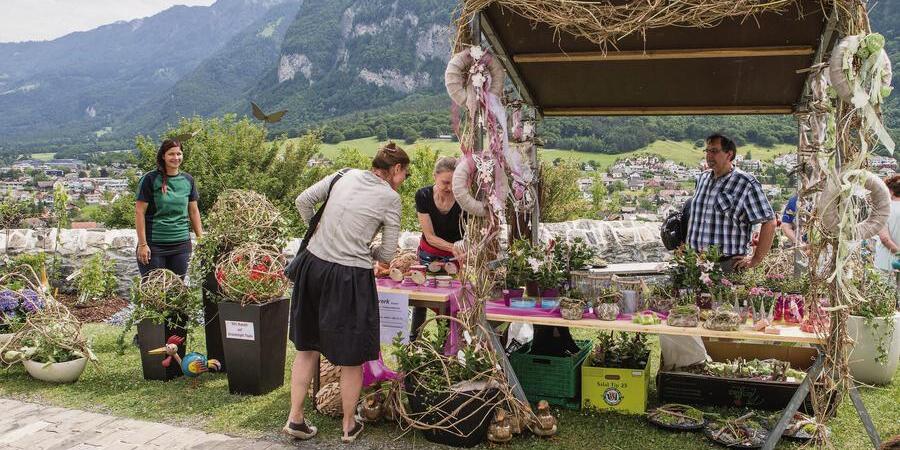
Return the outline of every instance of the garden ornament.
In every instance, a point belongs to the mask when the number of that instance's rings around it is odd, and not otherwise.
[[[473,66],[481,62],[486,53],[479,47],[475,46],[463,50],[457,53],[451,58],[445,71],[445,84],[448,94],[457,105],[466,107],[469,111],[473,111],[478,100],[475,90],[476,84],[484,89],[484,83],[491,82],[486,90],[498,97],[502,96],[505,76],[504,70],[498,60],[492,57],[485,58],[486,71],[489,76],[486,80],[481,71],[474,70]]]
[[[194,385],[196,388],[196,378],[202,374],[211,370],[216,371],[221,370],[221,363],[215,359],[209,359],[204,355],[194,352],[186,354],[182,359],[178,353],[178,347],[184,343],[184,338],[179,336],[171,336],[167,341],[166,345],[162,347],[148,351],[149,355],[168,355],[161,364],[165,367],[169,367],[174,359],[180,366],[184,375],[187,377],[195,379]]]
[[[852,197],[868,198],[871,206],[867,219],[853,226],[851,235],[852,239],[868,239],[877,235],[884,227],[890,214],[891,196],[884,182],[876,175],[870,172],[862,170],[850,170],[840,176],[830,176],[817,204],[820,211],[816,214],[821,220],[823,228],[827,230],[838,230],[844,217],[841,211],[841,206],[849,203]]]
[[[252,112],[253,116],[257,119],[269,123],[276,123],[280,121],[287,111],[288,110],[283,110],[269,114],[265,114],[259,106],[252,102],[251,101]]]
[[[538,401],[536,416],[531,428],[532,432],[537,435],[543,437],[550,437],[556,434],[558,429],[556,418],[550,413],[549,403],[545,400]]]

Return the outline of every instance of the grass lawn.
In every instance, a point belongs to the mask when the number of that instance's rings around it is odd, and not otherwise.
[[[55,153],[51,152],[47,152],[49,153],[35,153],[31,154],[32,159],[43,161],[49,161],[55,158]]]
[[[703,149],[695,147],[691,142],[665,141],[656,141],[641,149],[630,152],[615,155],[558,149],[541,149],[539,153],[543,160],[550,161],[560,158],[574,160],[580,162],[593,161],[603,169],[613,165],[617,160],[644,154],[654,154],[690,166],[695,166],[704,156]],[[321,144],[321,151],[323,155],[330,158],[336,155],[341,147],[354,148],[366,155],[374,156],[380,144],[375,137],[369,137],[346,141],[336,144]],[[753,145],[747,145],[739,147],[738,154],[745,155],[749,151],[754,159],[770,161],[779,155],[795,151],[795,146],[780,144],[770,148],[766,148]],[[400,144],[407,150],[412,150],[421,145],[427,145],[443,154],[459,154],[458,143],[444,140],[430,139],[422,139],[411,145]]]
[[[276,437],[285,420],[289,404],[289,389],[287,385],[267,395],[254,397],[229,395],[225,374],[205,374],[200,388],[194,390],[182,379],[167,383],[142,380],[139,356],[136,348],[129,346],[123,357],[115,354],[115,342],[120,328],[92,323],[86,329],[102,362],[100,367],[89,367],[77,383],[68,385],[51,385],[31,379],[20,365],[0,372],[0,396],[71,407],[249,437]],[[660,430],[647,424],[642,417],[607,413],[584,413],[577,411],[557,410],[561,430],[556,437],[546,440],[532,436],[515,438],[508,447],[513,449],[582,448],[636,449],[717,448],[698,433],[673,433]],[[862,389],[863,398],[883,437],[900,434],[900,374],[889,387]],[[367,448],[444,448],[431,445],[419,434],[411,433],[394,440],[401,434],[395,425],[385,423],[367,427],[362,442]],[[836,449],[869,449],[868,439],[848,400],[842,405],[839,415],[832,423]],[[310,408],[308,417],[320,430],[319,442],[337,445],[340,421],[319,415]],[[587,330],[577,330],[576,338],[590,337],[593,333]],[[658,350],[655,350],[652,366],[655,373],[658,363]],[[198,330],[190,337],[202,340],[202,330]],[[189,345],[189,350],[202,348],[199,341]],[[778,448],[799,448],[798,444],[788,443]],[[651,386],[651,405],[655,400],[655,389]],[[292,356],[289,350],[287,368],[291,365]],[[286,380],[290,375],[286,367]]]

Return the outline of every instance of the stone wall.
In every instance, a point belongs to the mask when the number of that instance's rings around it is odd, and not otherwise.
[[[46,252],[50,254],[58,253],[61,258],[61,275],[64,279],[80,266],[86,258],[97,252],[103,252],[114,262],[120,282],[120,294],[126,296],[133,277],[138,274],[135,260],[136,232],[132,229],[108,230],[99,229],[89,230],[62,230],[57,243],[57,229],[15,229],[11,230],[0,230],[0,254],[13,256],[21,253]],[[603,258],[612,263],[668,260],[670,256],[661,243],[659,232],[660,222],[577,220],[569,222],[541,224],[541,238],[547,240],[550,235],[580,237],[598,250]],[[401,248],[413,249],[417,246],[420,234],[416,232],[402,232],[400,239]],[[284,250],[291,257],[299,246],[299,239],[293,239]],[[69,282],[60,287],[62,292],[67,293],[72,290]]]

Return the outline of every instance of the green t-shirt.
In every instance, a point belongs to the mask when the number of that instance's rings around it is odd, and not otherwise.
[[[145,216],[147,243],[160,244],[168,244],[181,243],[190,240],[190,226],[188,212],[188,202],[198,200],[198,195],[193,178],[190,174],[183,172],[167,178],[167,192],[163,196],[162,189],[163,176],[157,169],[144,175],[140,181],[137,194],[137,200],[147,202],[148,206]]]

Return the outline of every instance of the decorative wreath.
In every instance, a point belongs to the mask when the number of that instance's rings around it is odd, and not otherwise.
[[[822,192],[818,202],[822,210],[817,214],[821,219],[823,227],[828,230],[834,230],[838,228],[841,220],[840,208],[842,200],[841,195],[847,186],[852,186],[857,183],[850,183],[849,178],[856,176],[868,192],[870,209],[867,219],[854,226],[851,236],[855,239],[867,239],[877,235],[884,227],[890,214],[891,196],[886,186],[878,176],[870,172],[862,170],[854,170],[848,172],[841,177],[843,183],[832,182],[828,184]]]
[[[485,52],[478,46],[465,49],[455,54],[449,62],[445,72],[445,86],[450,97],[457,105],[465,107],[471,111],[478,101],[475,91],[475,85],[483,86],[486,81],[491,83],[485,90],[499,97],[502,95],[505,75],[502,65],[493,57],[485,57]]]
[[[489,198],[483,201],[475,199],[472,195],[469,188],[476,172],[475,165],[472,158],[464,158],[457,165],[452,178],[452,188],[456,201],[464,211],[479,217],[484,217],[487,213],[487,207],[486,202],[491,200]],[[495,180],[496,186],[496,198],[504,202],[508,194],[508,181],[505,171],[497,171],[498,175]]]
[[[891,89],[892,69],[890,61],[886,52],[883,47],[884,39],[880,34],[874,33],[866,36],[860,35],[849,36],[843,39],[834,49],[830,58],[829,67],[829,75],[833,86],[839,97],[845,101],[851,102],[857,107],[861,107],[867,103],[876,104],[881,103],[882,98],[890,94]]]

